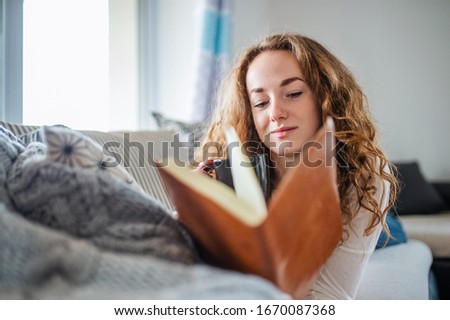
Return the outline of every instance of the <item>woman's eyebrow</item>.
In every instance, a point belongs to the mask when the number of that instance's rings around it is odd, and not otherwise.
[[[288,85],[293,82],[298,80],[304,82],[305,82],[304,80],[298,77],[292,77],[284,80],[280,83],[280,87],[282,87]],[[264,92],[264,89],[260,87],[256,87],[258,88],[254,88],[249,92],[252,93],[257,93]]]
[[[298,77],[290,77],[292,78],[288,78],[284,80],[280,83],[280,87],[286,86],[287,85],[297,80],[304,82],[305,82],[304,80]]]
[[[252,93],[259,93],[264,91],[264,89],[260,87],[258,88],[254,88],[249,92]]]

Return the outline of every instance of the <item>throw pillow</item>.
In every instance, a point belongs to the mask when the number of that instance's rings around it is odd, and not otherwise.
[[[408,238],[406,233],[400,221],[397,216],[390,211],[386,217],[386,223],[388,226],[391,236],[388,238],[386,233],[383,229],[380,235],[375,249],[385,248],[384,247],[398,244],[407,242]]]
[[[445,203],[441,196],[431,184],[427,182],[423,175],[417,162],[411,162],[409,163],[397,163],[396,165],[398,170],[401,189],[398,196],[396,204],[396,210],[399,215],[436,213],[446,208]]]
[[[135,254],[149,254],[176,262],[193,263],[198,260],[190,237],[181,225],[154,199],[143,195],[131,188],[129,184],[111,175],[108,170],[92,170],[91,168],[70,165],[78,161],[53,161],[49,159],[45,144],[35,142],[31,144],[17,157],[8,174],[6,191],[17,211],[26,218],[44,225],[90,242],[101,248],[113,251]]]
[[[183,148],[187,149],[187,159],[186,159],[191,166],[195,166],[199,164],[195,160],[194,156],[197,148],[199,147],[202,140],[206,133],[207,128],[205,123],[200,122],[196,123],[188,123],[168,118],[162,114],[158,112],[151,112],[159,128],[164,129],[169,129],[174,130],[179,137],[179,141],[183,149]],[[180,155],[181,161],[185,162],[183,158],[183,150],[178,150],[174,150],[174,156]]]
[[[26,131],[25,133],[18,135],[16,134],[17,136],[24,144],[26,146],[33,142],[39,142],[44,143],[43,133],[41,127],[37,127],[36,129],[30,131]],[[62,125],[54,125],[54,127],[61,127],[69,129],[69,127]],[[23,126],[21,130],[27,130],[31,127],[27,126]],[[17,126],[16,124],[16,130],[18,127]]]
[[[436,182],[432,183],[432,185],[438,192],[442,198],[445,202],[447,207],[446,210],[450,210],[450,182]]]
[[[101,146],[91,139],[79,132],[65,127],[49,126],[42,126],[42,135],[47,147],[47,160],[59,162],[72,167],[90,168],[96,170],[107,170],[109,174],[127,183],[136,190],[145,194],[141,187],[137,184],[135,180],[115,158],[109,155],[104,153]]]

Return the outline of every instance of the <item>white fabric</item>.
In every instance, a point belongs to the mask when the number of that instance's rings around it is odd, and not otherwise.
[[[374,300],[414,300],[418,299],[425,300],[429,298],[428,278],[432,260],[432,255],[428,246],[423,242],[416,240],[409,240],[408,242],[376,250],[370,259],[359,288],[356,299],[365,300],[369,299]]]
[[[344,226],[344,230],[348,232],[348,237],[343,244],[336,248],[321,271],[310,292],[308,298],[311,299],[355,299],[362,278],[368,261],[374,250],[382,229],[381,223],[369,236],[364,236],[364,231],[369,223],[372,213],[366,209],[360,207],[358,213],[352,221],[350,225]],[[389,200],[389,183],[385,181],[384,187],[380,178],[377,184],[376,200],[381,204],[382,211],[386,208]]]
[[[423,241],[430,247],[434,257],[439,258],[450,258],[450,211],[436,214],[410,215],[401,216],[400,218],[404,228],[409,238]]]

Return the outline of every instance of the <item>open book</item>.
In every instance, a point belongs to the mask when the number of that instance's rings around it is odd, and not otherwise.
[[[311,148],[302,152],[303,160],[286,174],[273,193],[267,206],[252,166],[247,166],[249,159],[241,152],[241,148],[234,148],[229,153],[235,190],[210,177],[179,166],[172,162],[159,170],[162,178],[175,205],[181,222],[192,236],[202,257],[206,262],[220,267],[258,275],[270,280],[283,291],[298,299],[305,297],[324,263],[338,244],[342,236],[342,223],[336,176],[336,161],[332,153],[334,149],[334,126],[330,119],[317,133]],[[226,134],[229,145],[238,140],[235,130],[231,130]],[[326,131],[331,138],[327,145]]]

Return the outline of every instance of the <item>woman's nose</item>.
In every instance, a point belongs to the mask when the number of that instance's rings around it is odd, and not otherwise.
[[[281,119],[286,119],[288,115],[287,109],[285,107],[281,101],[274,100],[272,103],[270,110],[270,116],[272,121],[278,121]]]

